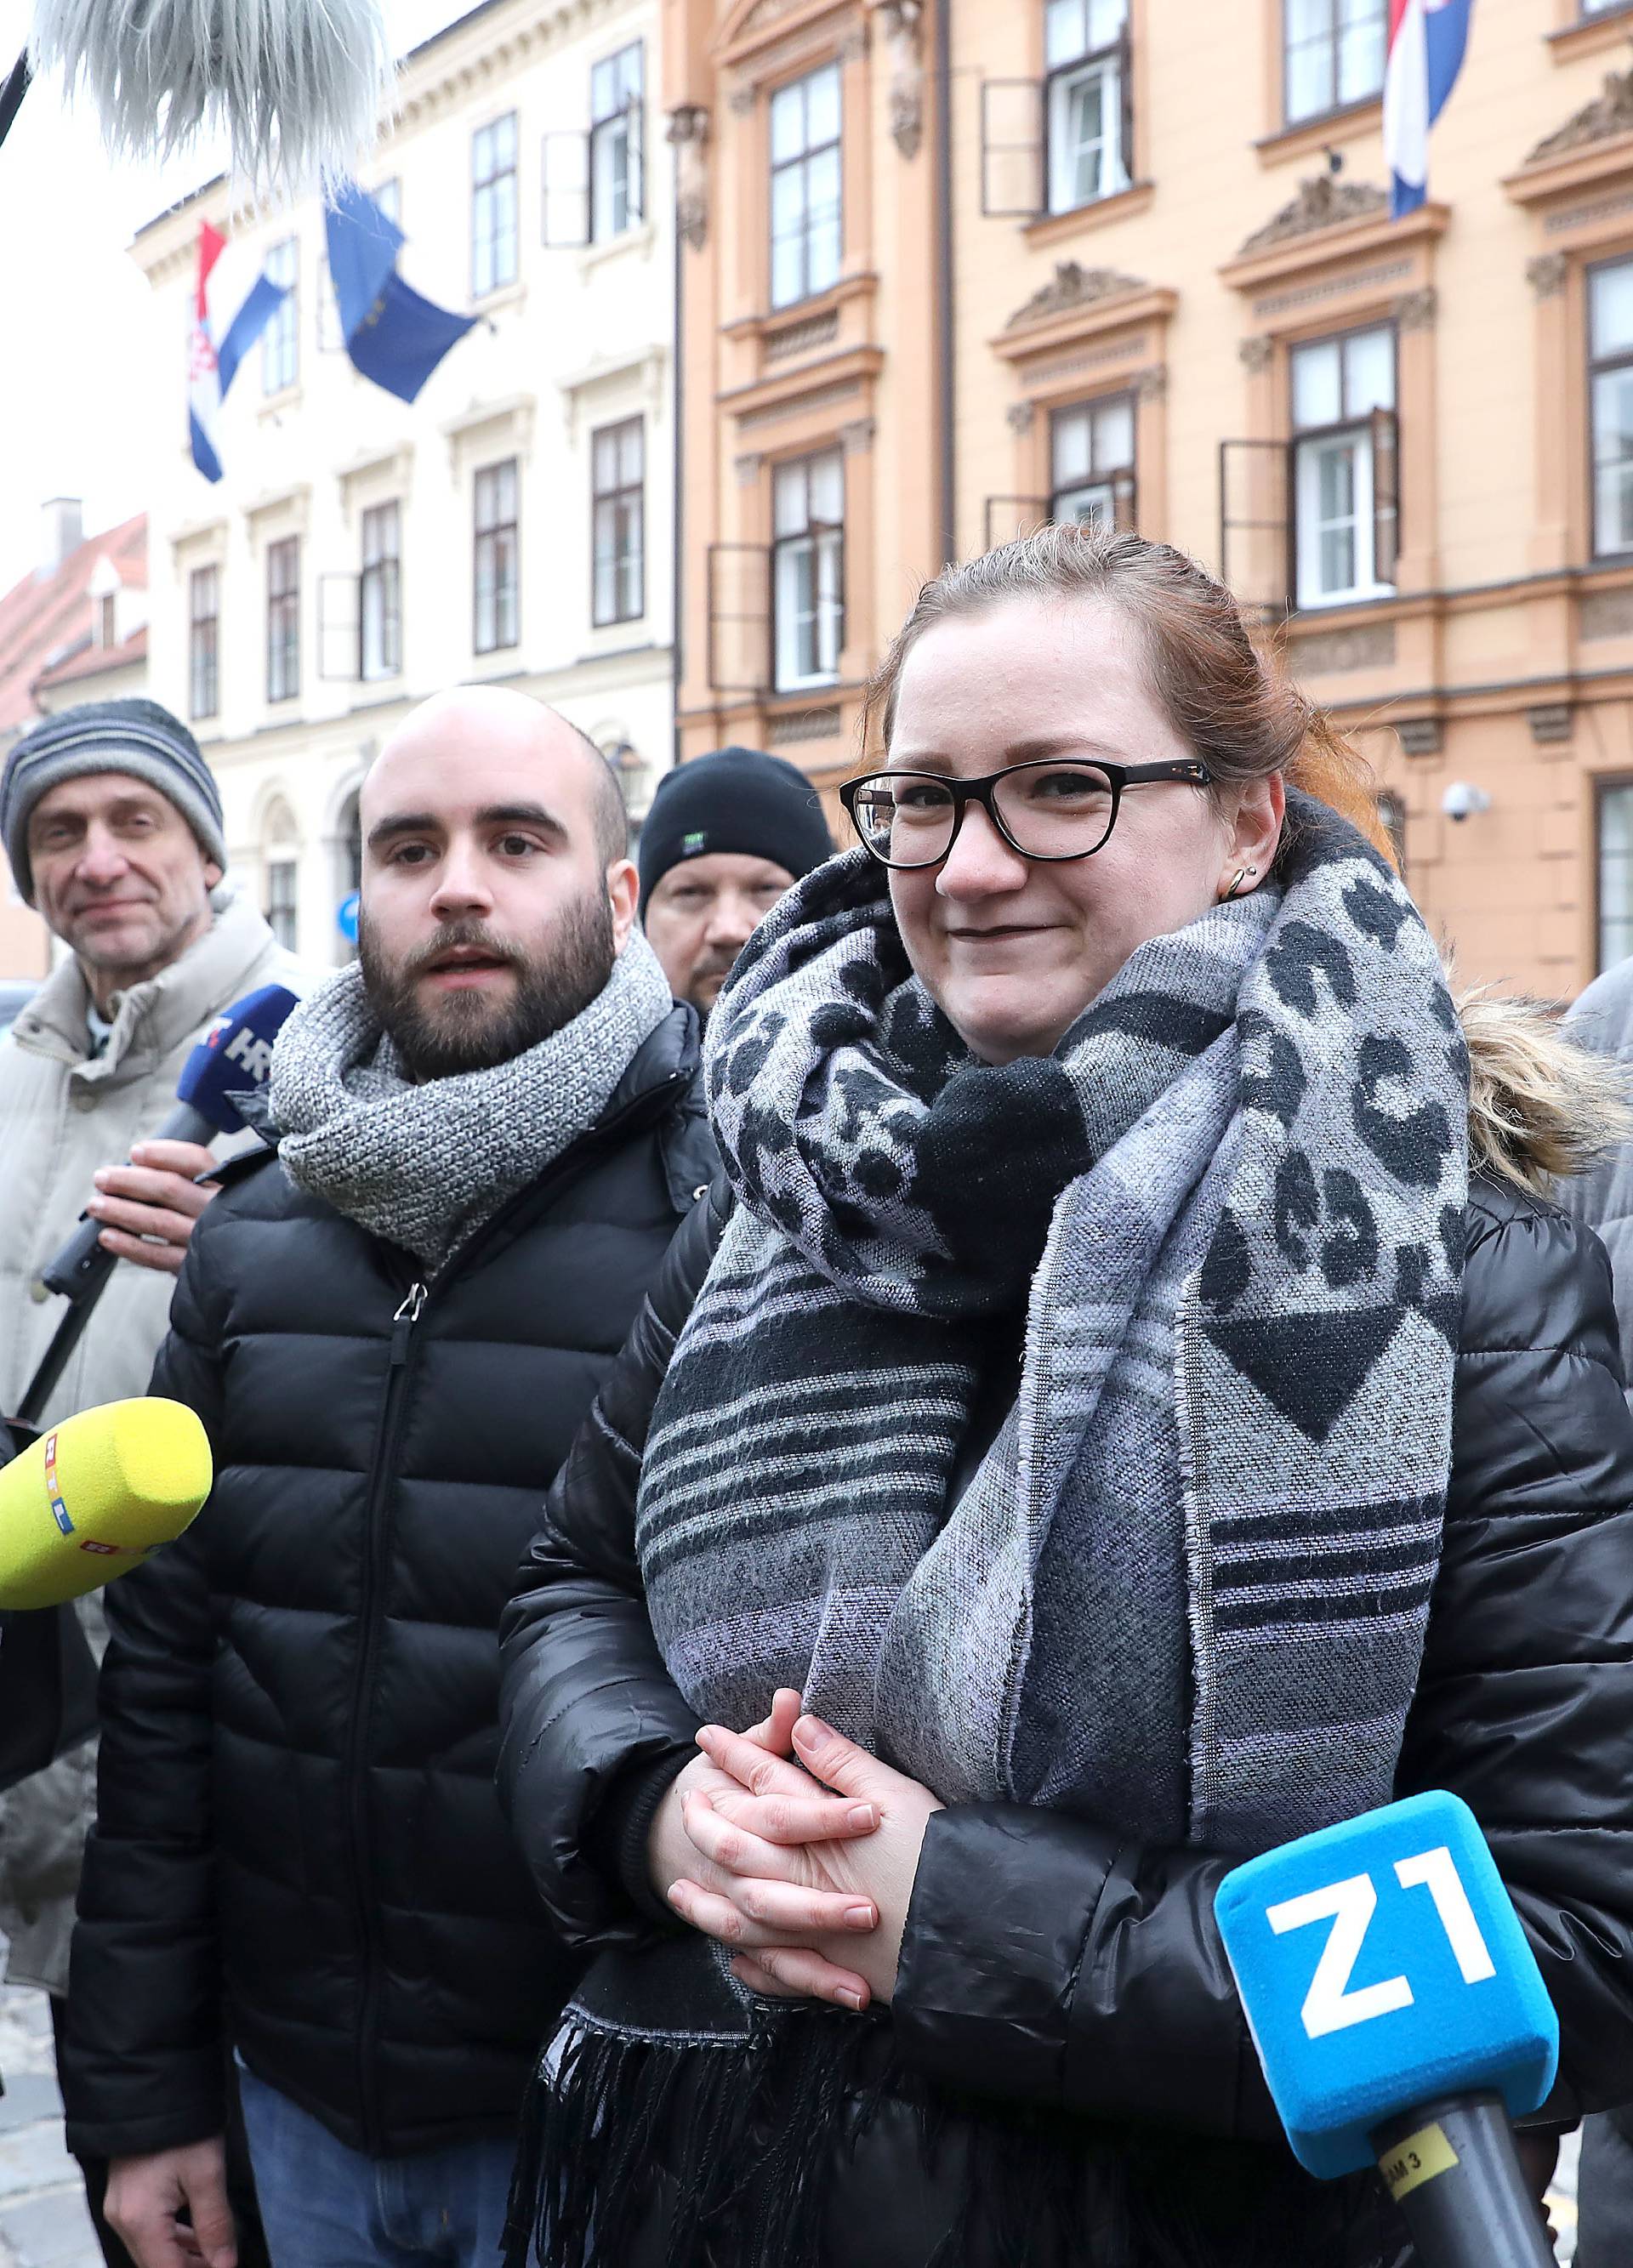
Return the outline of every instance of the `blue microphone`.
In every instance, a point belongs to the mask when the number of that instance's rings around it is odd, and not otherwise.
[[[270,1078],[272,1047],[280,1028],[298,1003],[295,993],[276,983],[257,989],[218,1015],[190,1052],[178,1082],[178,1105],[149,1138],[208,1144],[221,1134],[242,1131],[246,1123],[233,1095],[264,1086]],[[115,1261],[100,1241],[101,1224],[88,1216],[41,1273],[47,1288],[78,1300],[99,1292]]]
[[[1256,2048],[1294,2154],[1311,2173],[1330,2178],[1378,2164],[1427,2268],[1551,2268],[1554,2257],[1515,2152],[1510,2118],[1539,2109],[1552,2086],[1558,2062],[1558,2019],[1476,1818],[1458,1797],[1437,1790],[1411,1797],[1278,1848],[1235,1868],[1219,1885],[1214,1910]]]

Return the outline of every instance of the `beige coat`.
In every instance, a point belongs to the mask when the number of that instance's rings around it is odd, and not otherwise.
[[[176,1082],[190,1048],[214,1016],[245,993],[270,982],[304,991],[309,981],[247,900],[218,889],[212,928],[159,976],[123,993],[105,1053],[91,1057],[85,981],[71,957],[56,968],[0,1043],[0,1411],[13,1412],[65,1309],[38,1281],[38,1271],[73,1231],[100,1167],[122,1161],[134,1143],[152,1134],[175,1102]],[[0,1929],[11,1939],[10,1977],[65,1991],[69,1945],[82,1846],[93,1803],[95,1742],[78,1749],[0,1800]],[[166,1326],[174,1277],[119,1263],[43,1413],[48,1421],[107,1401],[144,1393]],[[81,1608],[88,1634],[100,1656],[105,1627],[94,1599]],[[217,1144],[218,1152],[243,1145],[243,1137]]]

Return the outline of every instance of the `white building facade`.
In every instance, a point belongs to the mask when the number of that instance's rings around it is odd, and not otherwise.
[[[178,354],[177,450],[151,506],[150,692],[189,720],[221,782],[232,863],[290,947],[318,963],[346,956],[338,909],[357,881],[356,793],[373,754],[415,703],[455,683],[504,683],[557,705],[608,754],[638,817],[672,755],[673,327],[675,258],[670,155],[654,134],[657,0],[488,0],[404,59],[396,114],[360,178],[406,233],[399,272],[430,300],[480,318],[408,406],[359,375],[344,355],[329,284],[322,211],[316,200],[263,215],[234,216],[228,184],[215,182],[144,228],[132,247],[153,289],[174,304],[178,342],[189,325],[201,220],[229,235],[238,289],[262,266],[293,289],[237,378],[218,424],[223,479],[210,484],[191,465]],[[218,339],[234,309],[211,298]]]

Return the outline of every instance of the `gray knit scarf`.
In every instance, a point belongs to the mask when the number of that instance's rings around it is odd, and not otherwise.
[[[521,1054],[489,1069],[412,1084],[369,1004],[359,964],[351,963],[307,997],[286,1021],[275,1045],[270,1089],[270,1116],[282,1134],[279,1154],[292,1179],[374,1234],[410,1251],[431,1268],[440,1267],[485,1220],[597,1122],[639,1047],[673,1009],[671,992],[654,953],[638,931],[630,936],[602,991],[560,1030]]]
[[[1006,1800],[1078,1810],[1132,1833],[1254,1852],[1387,1800],[1420,1660],[1447,1484],[1467,1178],[1467,1063],[1436,947],[1395,875],[1346,823],[1301,799],[1276,883],[1140,947],[1048,1060],[974,1064],[907,968],[878,870],[858,850],[801,884],[752,940],[712,1019],[706,1057],[715,1127],[739,1205],[672,1359],[647,1442],[636,1533],[654,1630],[673,1676],[702,1718],[752,1722],[778,1683],[951,1800]],[[1025,1323],[1014,1406],[972,1482],[949,1504],[948,1481],[974,1406],[986,1318],[1012,1310]]]

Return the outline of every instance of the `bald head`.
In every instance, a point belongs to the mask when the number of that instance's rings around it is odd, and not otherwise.
[[[364,852],[358,944],[368,994],[412,1077],[436,1077],[507,1059],[559,1029],[602,990],[632,929],[638,880],[627,854],[624,805],[610,768],[587,737],[553,710],[505,688],[462,688],[423,703],[391,736],[363,784],[359,809]]]
[[[629,826],[623,798],[610,766],[588,735],[551,707],[506,687],[469,686],[452,688],[424,702],[391,733],[366,780],[359,799],[360,824],[366,841],[373,811],[408,758],[417,773],[425,755],[458,766],[477,750],[546,777],[576,777],[582,786],[592,836],[603,865],[626,856]]]

